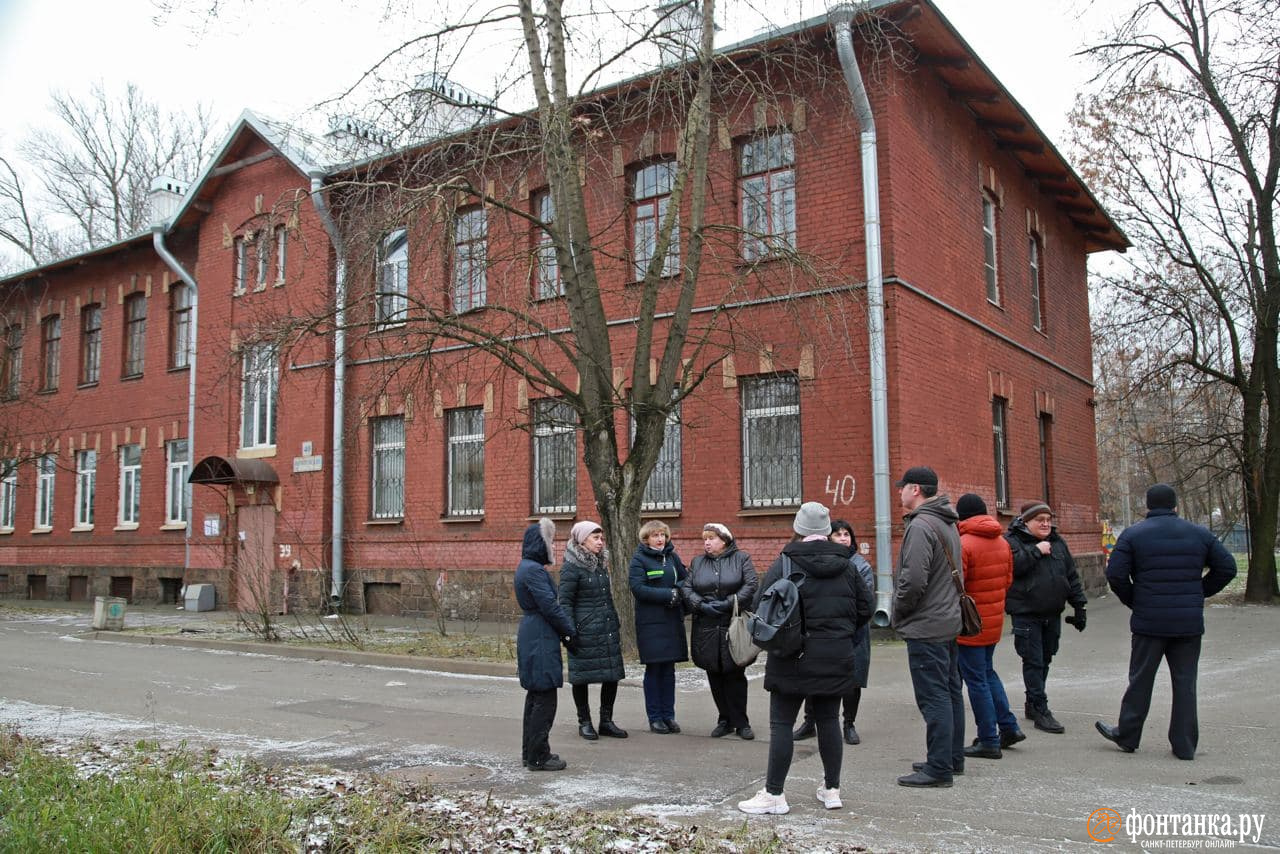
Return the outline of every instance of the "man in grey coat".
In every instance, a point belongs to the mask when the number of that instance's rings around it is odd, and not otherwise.
[[[946,495],[937,495],[937,474],[929,467],[911,467],[897,483],[906,524],[895,579],[892,618],[892,626],[906,642],[915,700],[926,724],[927,761],[913,763],[913,773],[898,778],[899,785],[911,787],[951,787],[955,773],[964,773],[964,709],[956,640],[961,628],[959,593],[951,577],[953,566],[957,572],[963,558],[957,526],[958,516]]]

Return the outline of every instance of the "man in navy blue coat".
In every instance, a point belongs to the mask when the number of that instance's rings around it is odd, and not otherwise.
[[[1106,575],[1110,588],[1132,612],[1130,623],[1132,640],[1128,687],[1122,700],[1118,725],[1113,727],[1099,720],[1095,725],[1100,734],[1126,752],[1137,750],[1150,704],[1154,679],[1163,657],[1168,663],[1173,694],[1169,738],[1173,753],[1180,759],[1193,760],[1198,740],[1196,681],[1204,624],[1204,600],[1222,590],[1236,575],[1236,561],[1210,531],[1176,516],[1176,491],[1167,484],[1157,483],[1146,492],[1147,519],[1122,531],[1107,565]]]

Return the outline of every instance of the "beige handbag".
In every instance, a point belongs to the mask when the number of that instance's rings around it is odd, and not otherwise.
[[[738,603],[738,597],[733,595],[733,614],[729,625],[727,637],[731,657],[739,667],[745,668],[755,661],[761,650],[754,644],[747,624],[748,614],[739,612]]]

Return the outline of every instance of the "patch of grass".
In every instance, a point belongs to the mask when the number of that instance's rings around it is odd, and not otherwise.
[[[140,750],[119,773],[82,776],[72,761],[44,753],[30,742],[20,741],[5,751],[9,756],[0,768],[0,852],[65,851],[297,851],[287,832],[293,820],[293,806],[272,792],[247,793],[223,788],[205,775],[196,758],[186,753],[160,755]]]
[[[269,768],[250,761],[220,759],[216,751],[165,750],[148,743],[119,752],[86,742],[68,748],[23,738],[12,728],[0,730],[0,852],[64,851],[87,852],[313,852],[528,851],[677,851],[767,854],[800,850],[770,829],[754,829],[746,823],[723,828],[676,825],[626,813],[519,807],[484,795],[437,792],[426,786],[321,769]],[[838,842],[820,849],[829,852],[863,851],[858,845]]]

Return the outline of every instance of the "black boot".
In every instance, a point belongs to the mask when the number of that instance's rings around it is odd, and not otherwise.
[[[602,704],[600,712],[599,734],[609,737],[616,738],[628,738],[628,733],[616,725],[612,719],[612,707],[607,707]]]
[[[802,723],[793,733],[793,741],[797,741],[812,738],[816,735],[816,728],[813,720],[805,719]]]
[[[580,710],[578,719],[579,725],[579,735],[586,740],[598,740],[599,736],[592,723],[589,711],[584,714]]]

